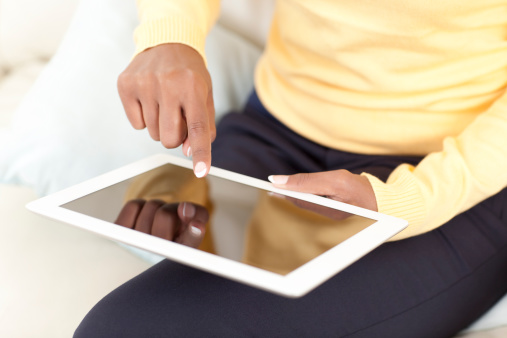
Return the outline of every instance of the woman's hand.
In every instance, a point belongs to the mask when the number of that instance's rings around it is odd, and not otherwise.
[[[209,218],[209,214],[205,207],[189,202],[173,203],[169,204],[159,200],[154,200],[146,201],[142,199],[135,199],[126,203],[120,212],[114,224],[116,224],[168,240],[192,247],[197,248],[204,238],[205,228]]]
[[[118,79],[118,90],[127,116],[132,126],[136,129],[142,129],[147,128],[151,137],[167,148],[175,148],[183,143],[183,151],[186,156],[193,156],[194,172],[198,178],[206,175],[211,165],[211,144],[215,138],[216,133],[214,115],[215,117],[211,79],[201,55],[191,47],[176,43],[157,45],[138,54],[121,74]]]
[[[326,197],[342,202],[350,204],[375,211],[377,211],[377,205],[373,189],[367,178],[342,169],[338,170],[325,172],[297,174],[288,176],[282,175],[277,175],[269,176],[269,179],[276,187],[300,192],[309,193]]]

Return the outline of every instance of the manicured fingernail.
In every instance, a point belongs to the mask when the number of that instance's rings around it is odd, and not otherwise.
[[[205,163],[203,162],[198,162],[195,166],[194,170],[195,176],[199,178],[204,177],[204,176],[206,173],[207,168]]]
[[[191,157],[192,155],[192,150],[190,146],[189,146],[187,150],[187,154],[186,155],[187,157]]]
[[[183,210],[182,212],[184,217],[191,218],[195,216],[195,212],[196,212],[195,206],[191,203],[186,203],[186,201],[183,205]]]
[[[289,176],[281,175],[270,175],[268,178],[269,181],[274,184],[279,185],[283,185],[287,183]]]
[[[190,226],[190,230],[193,235],[196,236],[200,236],[202,233],[201,229],[198,228],[194,226]]]

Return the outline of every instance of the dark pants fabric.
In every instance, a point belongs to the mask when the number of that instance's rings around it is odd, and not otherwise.
[[[503,191],[456,217],[446,224],[431,232],[401,241],[386,243],[302,298],[288,299],[166,260],[156,265],[109,294],[90,311],[76,331],[75,337],[388,337],[450,337],[479,317],[507,292],[507,190]],[[323,147],[298,136],[273,118],[262,106],[254,93],[242,114],[233,113],[224,117],[218,127],[217,138],[213,146],[213,165],[262,179],[271,174],[286,174],[323,171],[344,168],[356,173],[366,171],[384,180],[399,163],[418,163],[419,157],[376,156],[352,154]]]

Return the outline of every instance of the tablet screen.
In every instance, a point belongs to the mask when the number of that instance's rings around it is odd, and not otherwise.
[[[174,213],[170,222],[177,222],[181,215],[181,205],[191,205],[206,221],[206,235],[198,249],[284,275],[288,273],[376,222],[371,219],[279,194],[271,193],[265,190],[211,175],[200,179],[196,178],[190,169],[171,164],[167,164],[67,203],[61,207],[115,224],[168,239],[174,239],[178,231],[172,224],[170,234],[160,227],[156,230],[145,224],[141,227],[135,224],[139,213],[131,212],[131,208],[142,210],[150,201]]]

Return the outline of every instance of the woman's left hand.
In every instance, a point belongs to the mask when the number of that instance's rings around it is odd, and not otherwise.
[[[269,176],[269,180],[273,183],[275,187],[280,188],[323,196],[331,199],[350,204],[375,211],[377,211],[377,203],[373,189],[368,179],[364,176],[355,174],[343,169],[331,171],[312,173],[304,173],[286,176],[287,175],[275,175]]]

